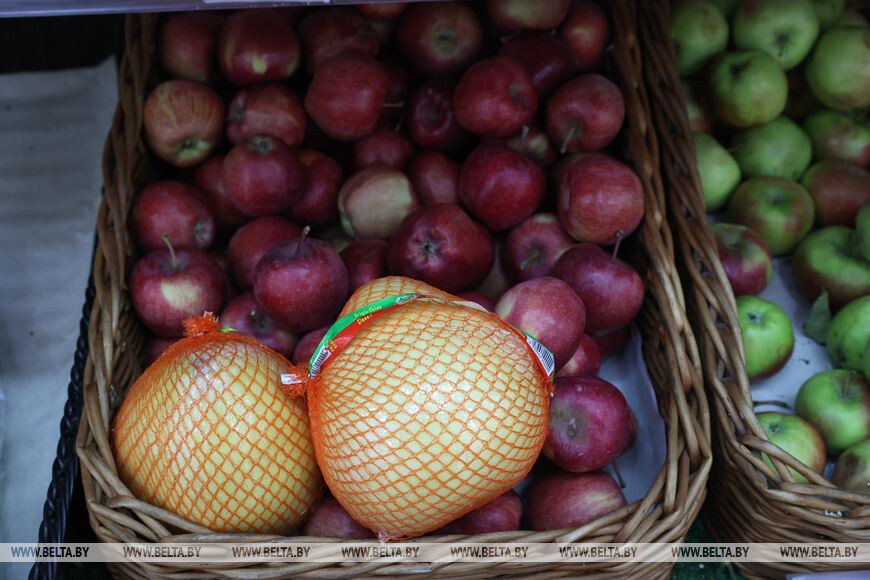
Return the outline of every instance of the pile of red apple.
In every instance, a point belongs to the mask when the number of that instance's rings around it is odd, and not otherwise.
[[[675,3],[670,22],[680,74],[687,78],[684,90],[707,211],[725,210],[713,227],[722,264],[736,298],[748,378],[765,379],[779,372],[792,356],[795,340],[793,322],[780,306],[760,296],[773,277],[773,257],[787,258],[797,288],[812,305],[806,320],[794,320],[807,336],[827,346],[832,368],[809,377],[796,392],[794,415],[770,412],[756,415],[771,441],[817,473],[823,473],[828,457],[837,460],[831,480],[846,489],[870,494],[870,142],[866,112],[870,106],[870,24],[859,14],[845,8],[845,0],[694,0]]]
[[[518,529],[523,511],[526,525],[539,530],[580,526],[626,503],[620,488],[602,469],[633,444],[636,428],[632,412],[618,388],[595,376],[603,358],[621,349],[643,301],[644,285],[636,270],[616,257],[621,240],[635,230],[645,214],[641,182],[631,169],[606,151],[620,131],[626,111],[620,89],[600,73],[610,26],[602,8],[588,0],[507,0],[476,3],[397,3],[321,9],[295,8],[173,14],[163,20],[157,45],[163,70],[171,78],[152,89],[144,104],[144,134],[152,152],[166,163],[164,180],[149,184],[135,196],[131,227],[142,256],[129,277],[133,306],[152,335],[147,352],[151,360],[182,333],[182,321],[206,311],[219,313],[223,325],[251,335],[294,362],[307,360],[355,288],[386,274],[412,277],[481,304],[552,350],[558,369],[541,477],[530,486],[524,509],[513,491],[442,530],[465,533]],[[307,533],[352,537],[369,534],[351,521],[335,501],[327,498],[309,522]]]

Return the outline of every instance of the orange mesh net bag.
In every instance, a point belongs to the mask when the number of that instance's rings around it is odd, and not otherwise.
[[[280,376],[292,369],[287,360],[250,337],[234,332],[219,332],[216,317],[210,315],[186,322],[186,337],[175,343],[139,377],[127,394],[114,422],[113,441],[119,475],[136,497],[218,532],[265,533],[288,533],[302,523],[322,493],[322,480],[316,463],[304,398],[289,397],[282,389]]]
[[[545,440],[553,356],[534,341],[476,305],[408,278],[389,277],[375,280],[357,290],[313,356],[307,369],[299,365],[284,379],[290,392],[306,391],[312,432],[318,463],[331,492],[353,518],[387,541],[415,537],[436,529],[491,500],[513,487],[531,470]]]

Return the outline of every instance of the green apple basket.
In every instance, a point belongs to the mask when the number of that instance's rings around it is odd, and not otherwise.
[[[643,57],[636,30],[637,4],[632,0],[615,0],[610,4],[614,43],[609,53],[609,69],[625,95],[627,115],[622,137],[625,155],[644,185],[646,213],[629,258],[644,278],[647,290],[638,323],[643,339],[643,354],[666,428],[666,458],[645,497],[580,528],[541,532],[521,531],[472,536],[450,536],[450,541],[527,542],[681,542],[702,506],[711,464],[710,421],[700,368],[701,362],[684,305],[670,228],[665,213],[665,187],[659,171],[661,153],[650,117],[650,105],[642,79]],[[136,255],[128,220],[134,193],[158,174],[159,166],[142,139],[144,95],[159,81],[155,50],[158,15],[130,15],[125,21],[126,47],[120,66],[120,97],[103,156],[104,195],[97,222],[98,241],[93,266],[96,291],[88,338],[90,350],[84,378],[84,411],[76,442],[90,524],[97,537],[103,542],[195,542],[294,541],[337,542],[335,538],[294,537],[218,534],[134,497],[119,477],[110,442],[111,423],[121,401],[143,369],[144,331],[134,313],[126,281]],[[580,573],[642,578],[667,577],[672,564],[603,562],[589,564],[441,563],[428,565],[375,562],[362,564],[336,563],[221,564],[200,568],[180,561],[168,564],[126,562],[112,565],[113,574],[126,577],[219,577],[254,578],[303,577],[333,578],[420,574],[451,578],[535,574],[544,577],[576,576]]]
[[[759,542],[782,543],[821,542],[870,542],[870,495],[840,489],[770,442],[755,417],[753,399],[744,365],[744,356],[734,296],[718,256],[716,244],[707,217],[695,157],[695,151],[680,86],[675,50],[670,35],[668,3],[639,3],[639,32],[646,59],[643,72],[659,144],[661,173],[668,196],[668,215],[677,243],[676,257],[688,296],[689,313],[698,341],[708,393],[712,401],[714,462],[705,514],[708,529],[721,542]],[[850,567],[846,562],[804,564],[794,563],[739,563],[741,572],[750,577],[779,577],[787,573],[844,569]],[[797,483],[787,466],[802,474],[810,482]],[[775,469],[762,462],[762,452],[770,457]]]

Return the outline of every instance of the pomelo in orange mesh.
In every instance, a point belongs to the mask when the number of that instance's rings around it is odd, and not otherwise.
[[[389,277],[372,281],[358,289],[348,301],[342,316],[381,299],[413,292],[435,298],[414,300],[370,318],[344,347],[334,352],[315,377],[304,382],[318,463],[331,492],[354,519],[386,541],[421,536],[485,504],[512,488],[531,470],[545,440],[551,380],[522,335],[493,314],[425,284],[407,278]],[[296,367],[294,380],[301,380],[301,367]]]
[[[187,337],[176,342],[139,377],[127,394],[116,417],[113,432],[115,457],[120,477],[136,497],[217,532],[262,533],[288,533],[302,523],[320,497],[323,483],[316,462],[304,398],[291,397],[281,390],[281,374],[291,370],[290,362],[250,337],[234,332],[219,332],[216,318],[208,316],[186,322]]]

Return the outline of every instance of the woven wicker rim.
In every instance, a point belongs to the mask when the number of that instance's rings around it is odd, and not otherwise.
[[[626,135],[629,155],[645,189],[646,216],[638,234],[636,263],[648,286],[644,306],[638,321],[644,340],[644,355],[667,430],[667,460],[644,498],[578,529],[542,532],[520,531],[471,536],[443,536],[452,541],[526,541],[668,542],[682,539],[702,506],[711,463],[710,420],[700,372],[700,359],[686,314],[665,211],[665,195],[658,171],[659,157],[641,74],[642,59],[636,31],[636,7],[633,0],[617,0],[612,3],[612,20],[616,42],[610,59],[627,101]],[[155,76],[153,41],[158,18],[153,14],[126,17],[126,50],[120,66],[120,100],[104,152],[105,195],[97,219],[98,244],[93,265],[96,293],[88,337],[90,348],[84,386],[85,408],[76,443],[92,529],[102,542],[282,541],[273,536],[215,534],[178,516],[134,498],[118,477],[110,445],[110,421],[124,393],[141,371],[142,334],[126,294],[125,279],[134,255],[126,224],[133,194],[151,172],[150,159],[141,137],[143,99]],[[375,575],[420,574],[420,565],[376,563],[366,564],[307,563],[249,566],[231,564],[192,569],[182,564],[118,564],[112,571],[132,578],[172,575],[265,578],[293,576],[342,578]],[[524,565],[483,563],[433,564],[426,573],[453,577],[536,573],[544,577],[572,576],[580,572],[617,574],[643,578],[667,576],[671,563],[540,564]],[[293,541],[339,541],[332,538],[297,538]]]

